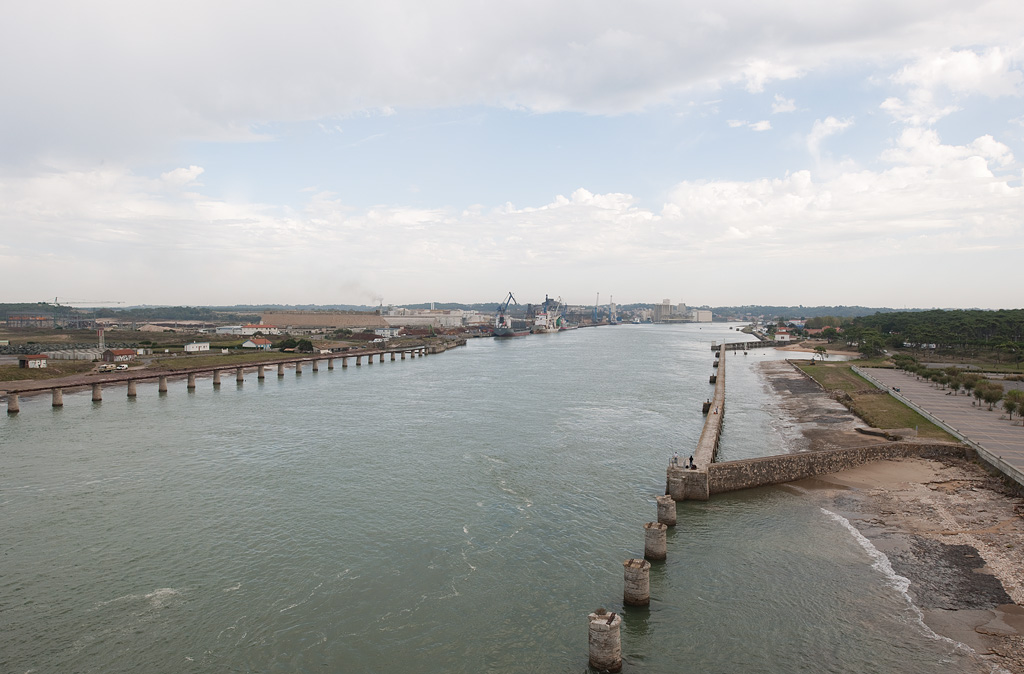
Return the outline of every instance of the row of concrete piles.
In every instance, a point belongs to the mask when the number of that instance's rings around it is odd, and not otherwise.
[[[327,358],[308,361],[294,361],[296,376],[302,376],[304,362],[312,362],[312,372],[318,372],[321,360],[327,360],[329,370],[334,370],[334,358]],[[10,392],[6,394],[8,415],[20,413],[20,402],[18,393]],[[126,380],[128,398],[137,397],[137,382],[141,380],[150,380],[154,378],[144,376]],[[63,407],[63,387],[51,387],[52,407]],[[402,360],[406,360],[406,353],[412,358],[427,355],[427,348],[398,352]],[[93,402],[102,402],[102,383],[91,383]],[[166,393],[168,389],[167,380],[169,375],[158,375],[158,393]],[[357,366],[362,364],[363,354],[352,356],[341,356],[342,368],[348,368],[348,358],[354,358]],[[244,371],[252,366],[235,367],[236,382],[241,385],[244,381]],[[221,369],[211,369],[213,387],[221,386]],[[187,373],[187,389],[192,390],[196,388],[196,372]],[[385,351],[378,354],[365,354],[368,364],[372,364],[375,356],[379,356],[379,362],[385,362]],[[265,379],[266,364],[256,366],[259,380]],[[277,377],[284,377],[286,362],[277,363]],[[392,361],[396,361],[396,352],[388,352]]]
[[[676,493],[657,496],[657,521],[644,524],[645,546],[643,559],[631,558],[624,562],[624,584],[623,603],[628,606],[648,606],[650,602],[650,577],[651,561],[663,561],[667,559],[667,529],[677,524],[676,497],[683,501],[687,493],[686,489],[668,489]],[[716,373],[710,377],[710,383],[716,385],[714,401],[710,399],[703,410],[705,415],[713,405],[714,409],[707,420],[696,453],[704,465],[703,471],[693,471],[682,468],[674,463],[669,469],[671,486],[673,469],[688,480],[675,480],[679,482],[695,481],[689,478],[703,478],[706,501],[707,465],[714,460],[724,412],[724,346],[719,351],[714,362]],[[588,637],[590,666],[601,671],[618,672],[622,669],[620,627],[623,618],[602,608],[588,615],[589,627]]]
[[[657,496],[657,521],[644,523],[644,557],[627,559],[623,564],[624,570],[623,604],[641,607],[650,605],[650,578],[651,562],[665,561],[667,557],[667,529],[676,525],[676,502],[668,495]],[[622,668],[621,645],[621,630],[622,616],[601,608],[588,615],[589,665],[598,671],[620,672]]]

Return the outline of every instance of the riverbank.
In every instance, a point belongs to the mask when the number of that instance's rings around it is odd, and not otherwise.
[[[872,548],[885,555],[895,575],[909,581],[908,597],[920,611],[925,627],[939,636],[962,644],[1006,671],[1024,673],[1024,501],[976,463],[954,460],[942,462],[919,459],[880,462],[792,484],[786,487],[807,495],[826,510],[848,520]],[[871,444],[878,441],[853,430],[867,425],[782,361],[763,363],[766,378],[777,393],[781,411],[799,431],[795,452]]]
[[[843,517],[880,552],[885,555],[895,575],[906,579],[908,596],[921,613],[924,624],[936,634],[965,645],[1007,671],[1024,673],[1024,500],[1007,492],[1002,483],[974,463],[952,460],[940,462],[915,458],[877,463],[794,483],[788,487],[806,493],[825,509]]]

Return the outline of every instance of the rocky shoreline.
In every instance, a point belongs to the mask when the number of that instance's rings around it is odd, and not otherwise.
[[[909,580],[908,594],[921,612],[924,624],[938,635],[972,649],[986,666],[1024,674],[1024,497],[977,463],[954,459],[940,461],[915,459],[884,461],[788,485],[829,510],[847,519],[875,548],[887,556],[895,573]],[[780,409],[800,431],[803,441],[798,443],[797,452],[886,442],[854,431],[865,424],[782,361],[762,363],[768,381],[780,395]]]

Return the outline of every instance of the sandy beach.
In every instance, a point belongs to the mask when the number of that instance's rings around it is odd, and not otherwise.
[[[1024,673],[1024,499],[976,463],[954,460],[944,462],[910,459],[877,463],[792,484],[786,486],[815,500],[824,509],[844,518],[887,558],[895,574],[909,580],[907,594],[920,611],[924,624],[940,638],[947,638],[975,651],[999,670]],[[865,424],[783,360],[761,364],[770,383],[779,394],[783,413],[791,418],[803,438],[796,451],[865,445],[878,441],[852,430]]]

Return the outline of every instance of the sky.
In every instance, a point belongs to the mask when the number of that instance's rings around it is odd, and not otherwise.
[[[1018,266],[1024,258],[1024,4],[1015,1],[905,0],[719,2],[572,0],[493,2],[462,0],[285,3],[264,1],[90,2],[42,0],[5,6],[0,41],[0,301],[122,302],[126,305],[353,304],[502,301],[510,290],[523,303],[561,296],[569,304],[682,302],[691,305],[855,305],[902,308],[1021,308],[1024,296]]]

